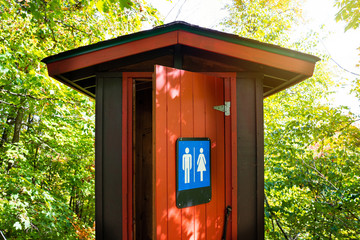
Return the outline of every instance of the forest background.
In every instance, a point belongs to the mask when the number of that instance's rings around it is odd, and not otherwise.
[[[45,65],[39,60],[54,54],[111,38],[139,31],[145,26],[161,25],[164,19],[157,10],[144,0],[0,0],[0,231],[9,239],[93,239],[95,235],[94,152],[94,101],[48,77]],[[264,101],[265,127],[265,239],[360,239],[360,145],[359,116],[348,109],[331,103],[332,90],[340,84],[336,80],[341,72],[335,71],[328,55],[319,48],[320,40],[319,33],[311,30],[294,38],[294,33],[302,23],[302,0],[234,0],[227,5],[228,17],[223,19],[220,26],[226,31],[250,38],[313,54],[323,59],[317,65],[313,78],[268,98]],[[360,25],[360,2],[356,0],[333,0],[339,12],[334,18],[346,22],[346,29],[358,29]],[[350,85],[355,96],[360,98],[360,82],[354,78]]]

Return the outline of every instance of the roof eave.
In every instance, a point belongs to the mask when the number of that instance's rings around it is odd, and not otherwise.
[[[284,48],[274,45],[260,42],[255,40],[244,38],[231,34],[209,29],[203,28],[183,22],[175,22],[157,27],[153,29],[139,32],[104,41],[94,44],[81,47],[44,58],[42,61],[47,64],[66,59],[105,49],[139,40],[163,34],[175,31],[181,30],[216,39],[236,44],[258,49],[282,55],[307,61],[315,63],[321,59],[315,56]]]

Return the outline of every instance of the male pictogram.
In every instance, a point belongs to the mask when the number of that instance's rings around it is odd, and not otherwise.
[[[193,155],[189,154],[189,148],[186,148],[185,150],[185,154],[183,154],[182,159],[182,168],[184,171],[185,172],[184,177],[184,183],[190,183],[190,171],[192,168],[192,156]]]

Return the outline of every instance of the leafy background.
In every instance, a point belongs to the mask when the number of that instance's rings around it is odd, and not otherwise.
[[[157,11],[143,1],[115,0],[0,0],[0,141],[0,229],[8,239],[94,239],[94,204],[94,101],[48,77],[46,67],[40,60],[47,56],[121,35],[140,30],[143,21],[155,25],[162,23],[157,16]]]
[[[302,1],[252,0],[238,0],[227,6],[230,12],[229,17],[223,21],[223,27],[240,35],[271,43],[275,43],[281,46],[313,54],[321,57],[322,61],[318,62],[313,77],[297,85],[264,100],[265,145],[265,239],[360,239],[360,214],[359,207],[360,201],[359,116],[351,112],[345,107],[335,107],[331,102],[332,89],[340,86],[336,80],[338,73],[331,68],[330,57],[319,49],[320,33],[311,31],[302,37],[293,38],[294,32],[302,24]],[[335,19],[347,22],[345,30],[358,28],[360,23],[360,2],[355,0],[339,0],[334,3],[340,9]],[[359,82],[355,80],[352,91],[359,97]]]
[[[95,237],[94,202],[94,101],[55,81],[48,77],[46,66],[39,61],[47,56],[121,35],[139,31],[143,25],[152,26],[161,25],[163,18],[157,10],[143,0],[0,0],[0,229],[8,239],[91,239]],[[318,63],[313,77],[293,87],[268,98],[264,101],[265,125],[265,239],[360,239],[360,207],[359,116],[342,107],[335,107],[329,103],[332,89],[338,85],[335,80],[336,74],[331,67],[329,55],[319,50],[319,32],[310,31],[300,38],[293,38],[294,31],[301,25],[302,11],[302,0],[234,0],[226,7],[230,15],[220,23],[224,30],[246,37],[317,55],[323,59]],[[360,28],[360,3],[356,0],[334,0],[339,10],[336,19],[347,23],[345,30]],[[352,91],[360,98],[360,82],[355,80]]]

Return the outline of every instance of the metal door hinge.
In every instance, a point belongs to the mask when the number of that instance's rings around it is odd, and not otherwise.
[[[216,110],[220,111],[225,113],[225,116],[230,116],[230,103],[229,101],[225,101],[225,105],[214,106],[213,108]]]

